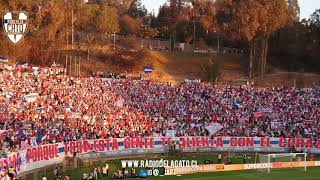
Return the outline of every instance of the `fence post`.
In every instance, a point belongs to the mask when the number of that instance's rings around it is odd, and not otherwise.
[[[78,160],[75,156],[73,159],[74,163],[74,168],[76,169],[78,165]]]
[[[65,170],[67,166],[67,159],[64,159],[63,162],[62,166],[63,170]]]
[[[38,180],[38,176],[36,175],[39,173],[33,173],[33,178],[34,180]]]

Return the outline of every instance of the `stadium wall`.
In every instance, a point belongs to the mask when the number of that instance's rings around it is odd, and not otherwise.
[[[0,159],[0,169],[3,170],[5,166],[15,168],[18,174],[25,173],[37,169],[56,164],[62,163],[66,157],[71,157],[76,154],[80,159],[88,159],[99,156],[103,157],[137,155],[144,154],[153,154],[164,153],[168,151],[169,146],[175,146],[175,149],[180,150],[183,152],[226,152],[230,151],[239,152],[274,152],[279,153],[288,152],[292,146],[305,152],[320,154],[320,140],[314,141],[310,139],[296,138],[280,138],[258,137],[216,137],[212,138],[208,137],[148,137],[144,138],[119,138],[109,139],[87,140],[83,140],[72,142],[60,143],[44,145],[35,145],[18,151],[7,154]]]

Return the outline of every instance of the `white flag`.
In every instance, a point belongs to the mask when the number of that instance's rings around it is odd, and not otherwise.
[[[37,146],[37,138],[36,137],[32,137],[30,138],[31,144],[34,148],[35,147]]]
[[[122,98],[121,98],[114,104],[117,106],[121,108],[122,108],[124,103],[124,99]]]
[[[26,94],[25,99],[28,103],[36,101],[39,96],[39,94],[37,93],[31,93],[27,95]]]
[[[209,125],[205,128],[209,131],[210,135],[213,135],[222,129],[223,129],[223,126],[221,124],[217,123],[213,123]]]

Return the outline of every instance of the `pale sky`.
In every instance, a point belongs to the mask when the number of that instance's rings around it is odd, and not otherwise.
[[[320,9],[320,0],[299,0],[300,9],[300,13],[301,19],[304,18],[308,19],[313,12],[315,12],[316,9]]]
[[[167,0],[141,0],[144,5],[145,5],[149,12],[152,12],[154,10],[157,16],[158,12],[160,5],[165,4],[163,3],[167,2]]]
[[[320,0],[299,0],[300,9],[301,13],[301,19],[304,18],[309,18],[312,13],[317,9],[320,9]],[[168,1],[166,0],[142,0],[142,3],[145,5],[149,12],[151,12],[154,10],[157,15],[159,7],[159,6]]]

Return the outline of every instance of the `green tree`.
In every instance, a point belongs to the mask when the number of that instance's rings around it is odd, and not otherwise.
[[[288,0],[287,3],[287,12],[288,22],[295,22],[299,21],[300,15],[300,9],[299,5],[298,0]]]
[[[310,17],[309,22],[311,29],[316,32],[320,33],[320,9],[317,9]]]
[[[269,39],[271,34],[275,32],[289,23],[289,20],[287,12],[288,13],[287,9],[288,9],[286,0],[272,0],[268,1],[260,0],[260,4],[264,7],[261,9],[260,16],[260,28],[259,28],[261,47],[261,56],[259,59],[260,75],[263,77],[266,71],[267,59],[269,44]]]
[[[123,15],[125,16],[121,17],[120,22],[121,33],[128,36],[128,35],[132,35],[136,36],[140,31],[143,23],[141,19],[137,18],[133,18],[128,15]]]
[[[298,18],[292,18],[297,15],[297,11],[289,10],[287,9],[295,9],[289,6],[290,2],[289,3],[285,0],[271,0],[267,1],[263,0],[243,0],[239,1],[225,0],[219,0],[216,2],[218,7],[217,18],[219,24],[225,32],[235,39],[244,39],[249,43],[250,47],[250,71],[249,76],[251,79],[251,71],[254,58],[258,61],[258,72],[261,76],[265,75],[267,58],[269,43],[268,44],[270,35],[291,22],[293,20]]]
[[[3,52],[6,54],[12,53],[11,57],[27,60],[28,59],[34,63],[38,63],[45,64],[51,63],[56,57],[59,53],[64,43],[65,34],[64,27],[65,29],[64,7],[66,7],[64,1],[49,0],[44,3],[43,1],[37,1],[27,0],[23,1],[13,0],[11,1],[0,1],[0,6],[2,10],[1,15],[5,9],[6,10],[17,11],[22,10],[27,12],[29,18],[28,23],[27,33],[23,41],[17,45],[15,48],[6,41],[1,41],[0,45],[5,50],[9,48],[10,52]]]
[[[201,67],[201,70],[203,75],[206,79],[207,81],[215,83],[217,82],[220,75],[220,64],[216,59],[212,58],[210,58],[207,64],[203,64]]]
[[[121,16],[128,12],[129,9],[134,0],[96,0],[95,2],[99,4],[100,5],[106,5],[111,6],[116,8],[119,15],[120,16]]]
[[[175,19],[177,19],[177,21],[174,27],[176,41],[184,43],[191,43],[191,42],[193,39],[193,23],[185,16],[179,16]]]
[[[142,4],[141,0],[134,0],[131,4],[129,10],[128,9],[128,13],[131,17],[138,18],[145,18],[147,14],[147,10],[145,6]]]
[[[210,34],[218,31],[219,30],[215,16],[216,12],[216,6],[215,1],[211,0],[189,0],[192,5],[192,11],[194,15],[193,20],[194,20],[198,23],[196,23],[197,27],[196,26],[197,33],[197,37],[207,39],[209,39]]]
[[[181,26],[182,24],[185,28],[186,23],[185,21],[187,20],[189,24],[189,21],[190,17],[188,17],[190,14],[189,9],[190,11],[190,8],[187,0],[168,0],[168,2],[159,8],[159,13],[155,22],[152,27],[158,29],[159,31],[159,35],[162,37],[166,38],[170,38],[172,35],[181,33],[184,34],[184,32],[177,32],[177,27],[181,29],[182,29]]]
[[[252,72],[254,56],[255,46],[255,39],[259,30],[260,26],[260,12],[263,7],[258,2],[253,0],[237,1],[228,1],[222,0],[217,2],[218,11],[216,15],[217,22],[220,26],[221,30],[223,30],[227,35],[233,39],[238,40],[243,40],[247,41],[250,47],[250,56],[249,75],[249,79],[253,78],[252,77]]]
[[[158,36],[159,33],[157,29],[153,28],[149,27],[151,26],[143,25],[143,27],[141,28],[139,36],[143,38],[150,39],[155,37]]]
[[[311,31],[309,35],[310,38],[309,43],[311,43],[311,55],[312,63],[316,68],[317,66],[318,72],[320,69],[320,64],[319,60],[320,52],[320,9],[318,9],[310,16],[309,25],[310,26],[308,26]]]
[[[108,34],[114,33],[119,31],[119,18],[116,7],[110,6],[105,6],[105,5],[101,7],[97,15],[95,24],[97,28],[100,33],[110,33]]]
[[[100,10],[98,5],[96,4],[92,4],[88,3],[82,5],[80,10],[81,14],[77,19],[77,20],[75,23],[78,30],[80,30],[88,32],[96,32],[97,30],[97,25],[94,23],[97,23],[97,21],[95,21],[98,15]]]

